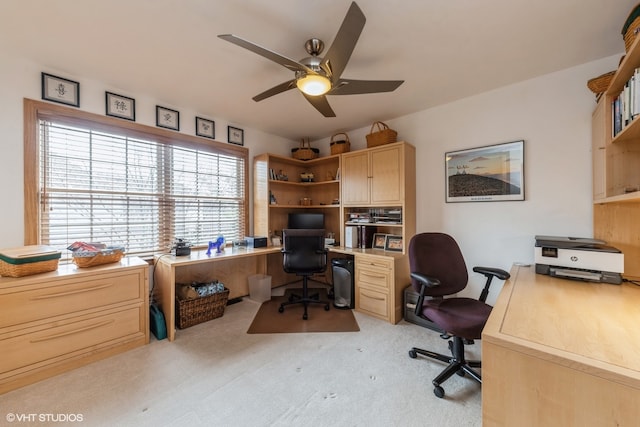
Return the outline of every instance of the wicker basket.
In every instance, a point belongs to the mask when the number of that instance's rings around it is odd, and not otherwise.
[[[640,4],[635,6],[633,10],[630,13],[622,29],[622,33],[625,45],[625,49],[627,53],[634,42],[637,35],[640,30]]]
[[[319,155],[319,149],[311,148],[309,140],[304,139],[300,142],[300,146],[291,150],[293,158],[300,160],[309,160],[317,158]]]
[[[377,146],[396,142],[397,138],[397,132],[389,128],[384,122],[377,121],[372,124],[370,132],[366,137],[367,143],[367,147],[369,148]]]
[[[229,289],[225,288],[224,292],[220,292],[210,295],[192,299],[182,300],[176,297],[176,315],[177,327],[182,329],[223,316],[228,299],[229,293]]]
[[[350,150],[350,141],[348,135],[345,133],[335,133],[331,138],[330,145],[331,155],[334,155],[349,152]],[[344,136],[344,138],[338,139],[336,138],[342,135]]]
[[[124,252],[121,250],[108,250],[104,252],[99,252],[92,256],[80,256],[74,252],[73,257],[73,263],[77,265],[80,268],[84,268],[96,266],[106,264],[118,262],[124,257]]]
[[[0,253],[0,276],[9,277],[20,277],[49,272],[57,270],[61,253],[45,246],[34,245],[17,248],[7,249],[3,249]]]
[[[612,79],[616,72],[615,70],[601,75],[595,78],[591,79],[587,82],[587,86],[591,91],[597,95],[602,93],[606,91]]]

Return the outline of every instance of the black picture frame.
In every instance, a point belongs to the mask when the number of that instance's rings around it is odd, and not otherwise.
[[[105,114],[109,116],[115,117],[132,121],[135,121],[135,99],[121,95],[106,91],[105,94]]]
[[[372,243],[372,248],[375,249],[385,249],[386,245],[386,240],[387,234],[381,233],[374,233]]]
[[[403,237],[398,235],[386,235],[385,246],[384,250],[389,251],[402,252],[403,250]]]
[[[179,111],[156,105],[156,126],[163,128],[179,131],[180,129],[180,120]]]
[[[196,116],[195,121],[196,136],[204,137],[212,139],[215,139],[215,123],[213,120],[209,120],[201,117]]]
[[[67,79],[43,72],[41,74],[41,95],[43,100],[51,101],[76,107],[80,107],[80,86],[79,82],[74,81]]]
[[[446,202],[521,201],[525,200],[524,151],[524,140],[509,142],[445,153],[445,192]]]
[[[242,146],[244,145],[244,133],[243,129],[231,126],[228,126],[228,142],[234,144]]]

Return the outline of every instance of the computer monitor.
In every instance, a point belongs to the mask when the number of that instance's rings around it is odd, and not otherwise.
[[[324,229],[324,213],[306,213],[289,213],[288,218],[288,229]]]

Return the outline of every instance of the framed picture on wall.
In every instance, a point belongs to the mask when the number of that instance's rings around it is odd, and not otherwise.
[[[205,119],[201,117],[196,117],[196,135],[199,136],[208,138],[213,139],[215,138],[215,122],[211,120]]]
[[[41,81],[42,99],[69,105],[76,107],[80,107],[80,86],[78,82],[66,79],[42,72],[41,75]]]
[[[106,115],[120,118],[135,121],[135,100],[131,98],[109,92],[106,92],[105,98],[106,108]]]
[[[240,145],[244,145],[244,133],[243,129],[235,128],[237,127],[228,126],[228,142],[233,144]]]
[[[179,113],[178,111],[159,106],[156,106],[156,126],[160,127],[174,130],[179,131],[180,127],[179,122]]]
[[[446,189],[446,202],[506,201],[524,201],[524,140],[511,142],[445,153]]]

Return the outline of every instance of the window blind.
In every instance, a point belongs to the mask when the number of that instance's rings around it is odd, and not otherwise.
[[[245,196],[245,158],[209,150],[130,137],[124,133],[100,131],[53,121],[39,120],[40,179],[40,242],[62,249],[75,241],[102,242],[111,245],[123,245],[128,253],[141,255],[167,251],[177,239],[183,239],[195,246],[202,246],[222,235],[227,241],[244,238]]]

